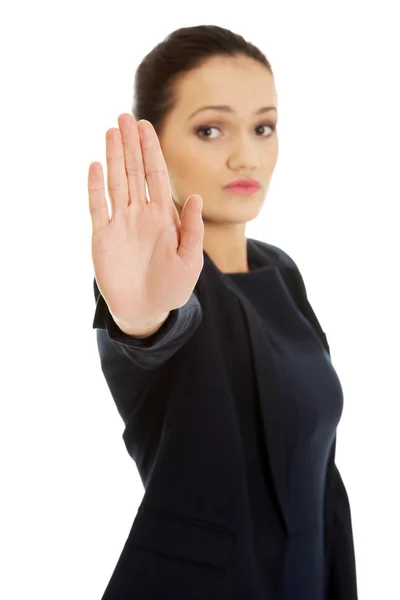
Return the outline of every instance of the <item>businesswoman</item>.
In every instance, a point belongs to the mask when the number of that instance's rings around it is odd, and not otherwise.
[[[94,318],[101,368],[125,426],[123,440],[142,477],[144,495],[102,600],[193,600],[357,600],[356,571],[349,500],[335,461],[336,431],[343,409],[342,387],[331,362],[327,338],[307,298],[305,284],[294,260],[281,248],[245,236],[246,223],[258,217],[278,158],[277,98],[271,66],[260,50],[237,34],[216,26],[198,26],[174,31],[146,56],[136,71],[133,114],[120,114],[117,125],[106,132],[107,187],[111,204],[110,216],[105,196],[105,180],[101,163],[90,163],[88,180],[96,308]]]

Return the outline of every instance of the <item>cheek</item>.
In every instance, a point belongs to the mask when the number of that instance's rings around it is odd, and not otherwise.
[[[211,185],[215,182],[217,175],[217,166],[216,162],[210,154],[205,152],[197,152],[197,153],[188,151],[181,156],[179,163],[177,163],[177,168],[176,172],[180,181],[199,185],[203,188]]]

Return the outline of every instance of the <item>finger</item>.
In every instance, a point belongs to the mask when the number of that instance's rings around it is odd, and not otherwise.
[[[112,209],[112,214],[127,207],[129,203],[129,191],[127,178],[125,168],[124,153],[121,136],[121,131],[117,128],[111,128],[106,133],[106,149],[107,171],[107,178],[108,192],[110,197]]]
[[[138,122],[138,128],[140,136],[144,167],[150,202],[154,202],[169,210],[172,200],[168,170],[161,148],[158,137],[151,123],[145,119]]]
[[[186,201],[181,214],[181,221],[180,244],[177,252],[180,257],[190,266],[194,260],[197,260],[201,253],[203,247],[204,231],[204,223],[202,219],[202,197],[198,194],[192,194]]]
[[[128,183],[130,203],[135,202],[147,204],[145,181],[145,176],[141,146],[139,133],[135,119],[128,113],[124,113],[118,117],[119,128],[121,132],[125,161],[125,167]]]
[[[109,214],[105,192],[104,178],[103,174],[102,165],[98,161],[90,164],[89,168],[88,179],[89,207],[92,225],[92,233],[95,234],[95,233],[109,224]]]

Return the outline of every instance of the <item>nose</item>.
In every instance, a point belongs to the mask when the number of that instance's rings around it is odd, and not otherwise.
[[[248,170],[254,170],[260,165],[259,150],[257,144],[254,140],[250,140],[248,135],[237,136],[237,138],[230,147],[229,151],[228,164],[229,167],[236,170],[240,168]]]

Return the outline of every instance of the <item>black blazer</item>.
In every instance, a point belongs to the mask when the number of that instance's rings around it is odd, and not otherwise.
[[[94,280],[95,297],[97,302],[93,325],[96,330],[101,368],[125,426],[122,436],[128,452],[136,464],[145,489],[143,498],[102,600],[159,600],[163,598],[181,600],[281,600],[283,592],[283,567],[288,529],[287,514],[285,444],[284,440],[285,406],[272,360],[268,360],[271,350],[257,313],[245,296],[225,278],[204,251],[204,265],[192,296],[185,306],[172,312],[160,330],[145,340],[136,340],[126,335],[116,326]],[[242,443],[233,408],[229,384],[229,360],[240,351],[251,354],[259,395],[266,399],[261,417],[270,467],[269,475],[274,495],[274,509],[270,509],[270,554],[264,559],[268,561],[269,588],[267,597],[257,594],[254,575],[249,570],[242,536],[248,516],[246,506],[238,500],[246,477]],[[349,498],[335,462],[335,437],[328,465],[324,509],[325,531],[325,558],[328,575],[328,600],[357,600],[356,568]],[[277,265],[298,307],[316,330],[329,354],[327,339],[308,300],[302,276],[292,258],[277,246],[247,238],[249,262]],[[174,334],[174,323],[187,319],[187,331],[176,340]]]

